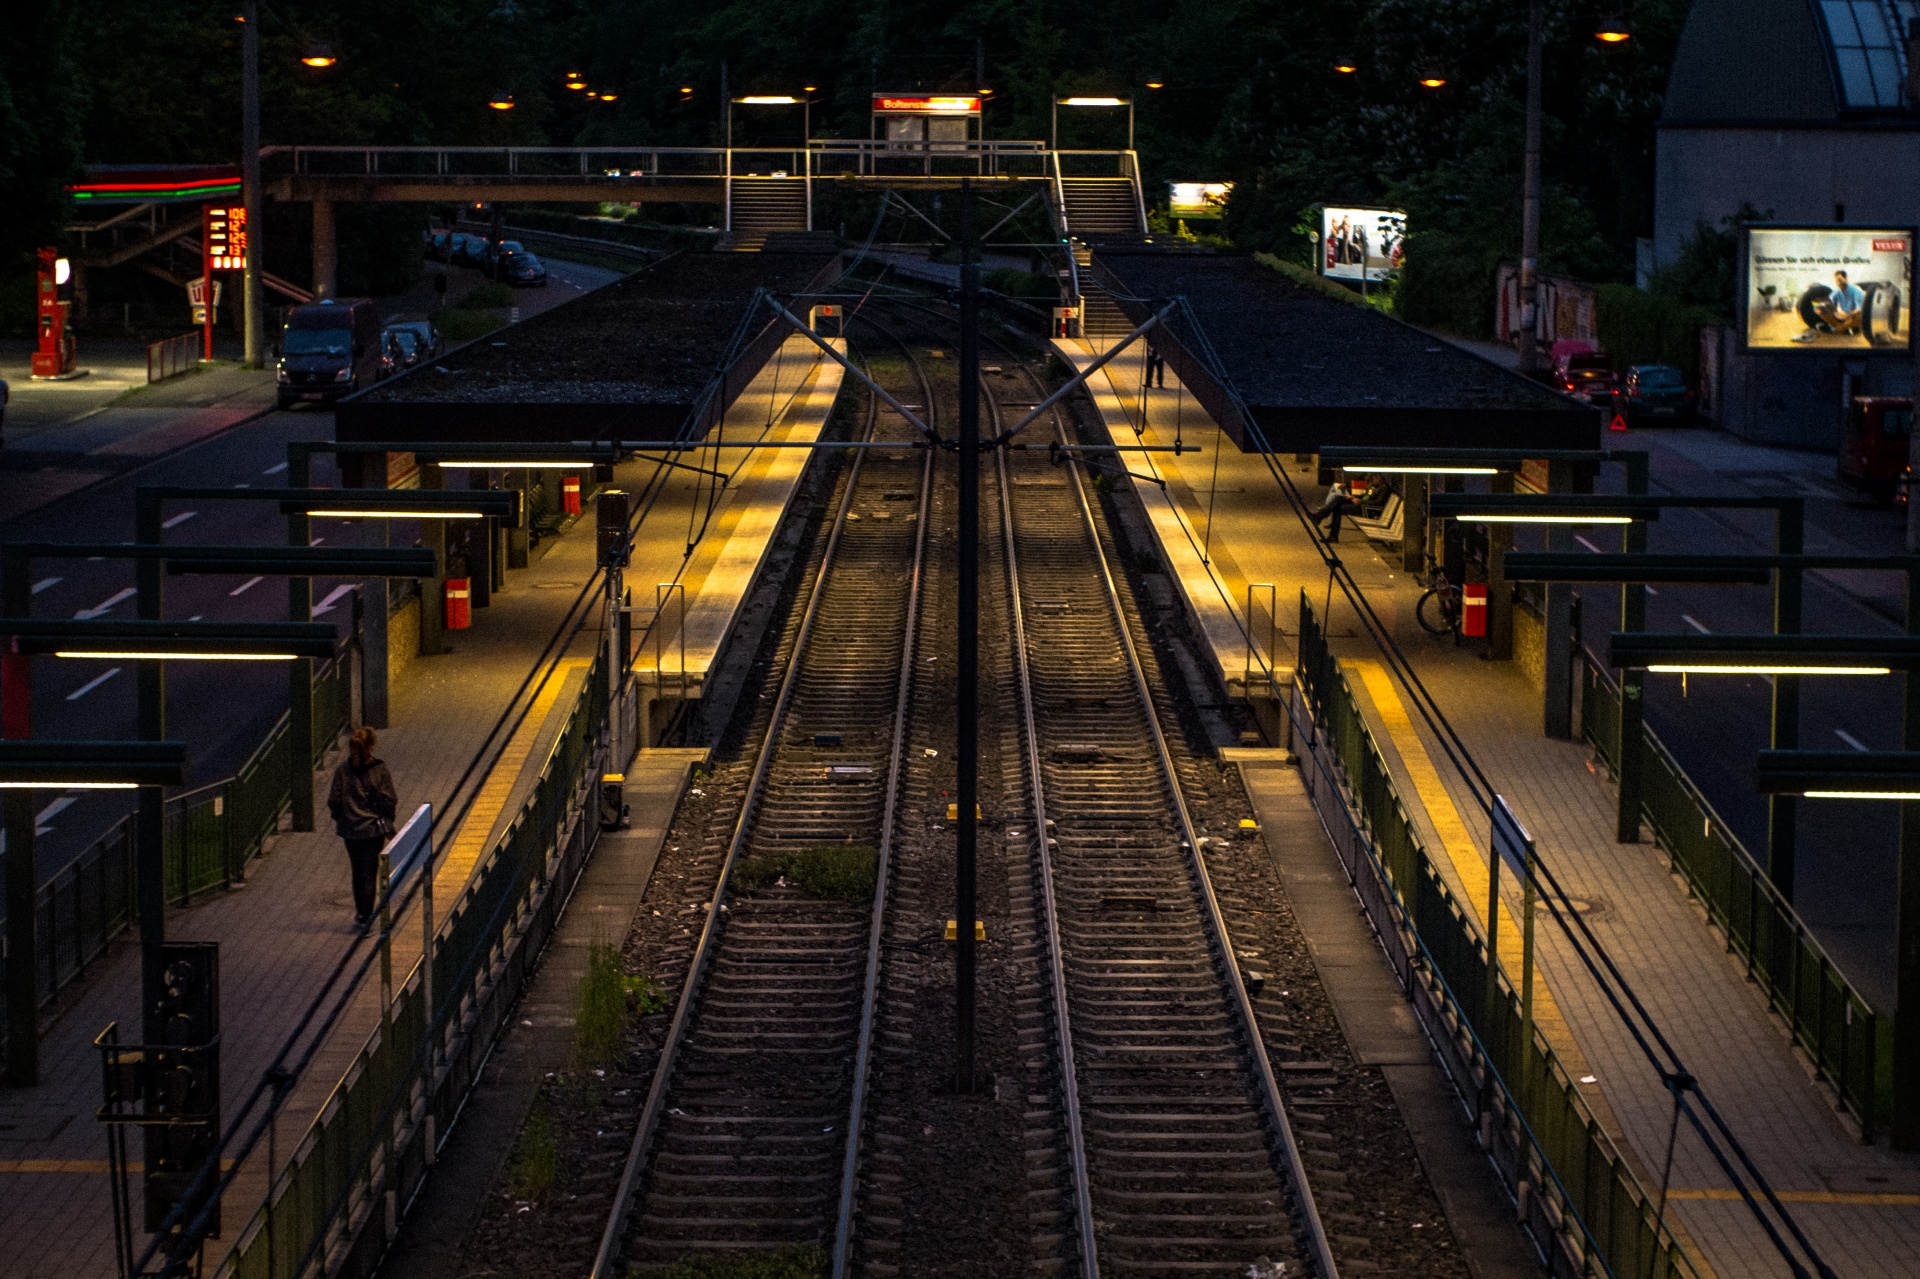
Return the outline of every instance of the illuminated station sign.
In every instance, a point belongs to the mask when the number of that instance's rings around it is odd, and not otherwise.
[[[874,93],[872,99],[872,112],[876,115],[915,115],[978,116],[982,109],[982,98],[978,95],[942,95]]]

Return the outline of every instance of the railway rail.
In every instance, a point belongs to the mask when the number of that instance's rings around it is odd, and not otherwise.
[[[841,1219],[858,1131],[875,989],[874,970],[905,739],[906,714],[933,454],[907,446],[900,452],[856,451],[716,883],[600,1240],[591,1275],[609,1279],[623,1260],[652,1266],[692,1255],[817,1242]],[[773,874],[797,852],[820,847],[873,850],[879,882],[870,903],[822,899]],[[866,438],[881,441],[907,432],[874,404]],[[763,871],[743,890],[742,873],[752,866]],[[919,378],[924,404],[933,403],[924,375]]]
[[[1037,455],[1000,453],[995,460],[1002,549],[1006,561],[1031,821],[1027,834],[1041,885],[1066,1128],[1074,1135],[1081,1274],[1246,1274],[1255,1260],[1291,1261],[1333,1279],[1336,1269],[1287,1110],[1235,953],[1079,462],[1053,467]],[[1000,398],[1015,375],[1039,389],[1029,370],[986,380],[984,400],[998,429]],[[1057,414],[1053,423],[1062,443],[1071,443]]]

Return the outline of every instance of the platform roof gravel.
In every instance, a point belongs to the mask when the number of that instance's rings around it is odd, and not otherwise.
[[[1153,300],[1184,297],[1231,383],[1275,451],[1316,452],[1321,444],[1595,448],[1601,424],[1596,410],[1467,350],[1352,301],[1328,295],[1316,282],[1298,280],[1247,255],[1105,250],[1096,255],[1096,266],[1124,312],[1139,322],[1150,312]],[[1223,387],[1176,324],[1160,343],[1177,373],[1245,448],[1253,447]]]

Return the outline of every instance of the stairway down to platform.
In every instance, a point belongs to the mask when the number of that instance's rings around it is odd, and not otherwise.
[[[1110,178],[1061,178],[1060,184],[1066,222],[1070,235],[1083,240],[1114,236],[1131,237],[1144,236],[1146,232],[1134,183],[1130,177]]]
[[[1071,247],[1077,267],[1081,301],[1080,335],[1100,346],[1127,335],[1135,327],[1114,301],[1106,288],[1095,280],[1091,268],[1093,253],[1083,245],[1076,244]]]
[[[729,210],[727,247],[741,251],[758,251],[765,247],[769,234],[791,232],[806,233],[809,229],[808,190],[805,178],[735,178],[729,182]]]

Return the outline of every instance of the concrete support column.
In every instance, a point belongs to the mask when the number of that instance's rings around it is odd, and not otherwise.
[[[509,488],[521,493],[519,518],[508,528],[505,558],[505,566],[510,569],[524,569],[528,567],[530,554],[530,495],[529,473],[525,470],[515,470],[508,473]]]
[[[1573,695],[1574,681],[1572,627],[1572,586],[1567,583],[1547,583],[1545,596],[1543,729],[1547,737],[1566,739],[1573,737]],[[1549,462],[1549,493],[1571,492],[1573,464],[1565,461]],[[1547,550],[1556,553],[1570,553],[1573,549],[1573,530],[1566,525],[1549,525],[1547,536]]]
[[[1428,497],[1431,481],[1428,476],[1409,474],[1404,477],[1402,559],[1403,571],[1416,575],[1424,573],[1428,531]]]
[[[466,521],[471,526],[465,530],[469,561],[470,597],[472,608],[490,608],[494,582],[493,571],[494,530],[495,520],[490,516],[476,522]],[[470,490],[486,490],[489,486],[487,468],[474,468],[468,471]]]
[[[1491,523],[1487,527],[1488,561],[1487,569],[1488,623],[1488,640],[1487,657],[1491,660],[1511,660],[1513,653],[1513,608],[1509,588],[1504,573],[1504,556],[1512,545],[1512,525]],[[1490,479],[1491,492],[1510,493],[1514,491],[1514,478],[1511,472],[1501,472]]]
[[[312,203],[312,260],[313,291],[316,299],[331,298],[337,295],[337,243],[333,202],[317,200]]]
[[[421,524],[421,544],[434,551],[436,567],[434,577],[420,581],[419,652],[420,656],[439,656],[446,651],[444,632],[444,581],[447,569],[446,520],[423,520]],[[444,489],[442,470],[436,465],[427,462],[419,467],[420,488],[428,492]]]

